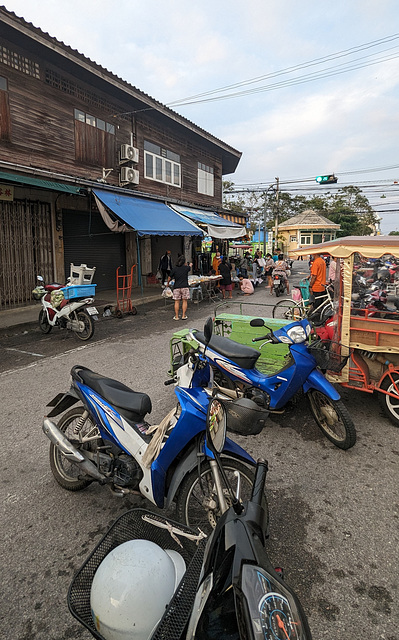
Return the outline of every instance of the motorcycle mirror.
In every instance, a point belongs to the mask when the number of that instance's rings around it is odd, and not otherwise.
[[[255,327],[261,327],[265,326],[264,320],[260,318],[256,318],[250,321],[250,326]]]
[[[207,346],[208,345],[211,339],[213,331],[213,322],[212,317],[209,317],[206,321],[204,327],[204,335],[206,342]]]
[[[206,423],[207,435],[207,443],[211,444],[211,449],[215,452],[220,454],[223,450],[226,438],[227,420],[227,414],[224,405],[217,399],[214,398],[210,400],[208,407]]]

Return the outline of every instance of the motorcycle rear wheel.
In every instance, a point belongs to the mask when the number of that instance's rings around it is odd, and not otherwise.
[[[399,395],[397,401],[393,397],[380,392],[379,391],[378,396],[379,402],[385,414],[390,420],[394,426],[399,427]],[[390,393],[397,394],[396,389],[389,376],[386,376],[381,384],[381,388],[386,391]],[[392,373],[393,380],[394,380],[397,387],[399,387],[399,375],[396,373]]]
[[[176,515],[178,520],[192,528],[199,528],[208,535],[212,532],[218,520],[222,514],[219,505],[212,472],[208,460],[201,465],[200,478],[197,467],[185,477],[180,487],[176,502]],[[251,496],[254,477],[254,473],[248,466],[233,458],[222,458],[222,463],[234,493],[236,493],[238,479],[241,483],[240,497],[242,501],[248,500]],[[224,490],[227,506],[231,506],[231,500],[226,488]],[[204,505],[205,501],[213,501],[214,505],[208,507]],[[264,496],[263,504],[268,515],[266,496]]]
[[[327,438],[337,447],[346,450],[352,447],[356,441],[356,432],[354,424],[350,415],[344,404],[341,400],[334,401],[321,392],[315,389],[310,389],[307,394],[309,401],[311,411],[316,422]]]
[[[42,332],[42,333],[47,334],[51,332],[52,328],[48,321],[46,313],[44,309],[42,309],[39,314],[39,320],[38,318],[39,326],[39,327]]]
[[[50,467],[54,477],[60,486],[69,491],[75,492],[86,488],[94,480],[86,476],[83,478],[80,470],[77,465],[68,460],[53,443],[50,443],[50,449],[49,453],[50,463]],[[96,442],[91,442],[84,445],[80,443],[78,438],[74,433],[74,428],[77,422],[81,417],[84,411],[84,407],[75,407],[65,413],[57,425],[58,427],[66,437],[78,450],[85,449],[95,450],[97,446]],[[83,427],[83,433],[87,433],[96,428],[90,419],[87,419]]]
[[[85,341],[89,340],[93,336],[94,332],[94,322],[91,316],[84,310],[80,310],[75,312],[75,316],[78,321],[84,323],[84,329],[82,332],[74,331],[74,333],[80,340]]]

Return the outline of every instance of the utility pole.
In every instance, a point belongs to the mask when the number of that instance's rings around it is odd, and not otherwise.
[[[278,226],[279,206],[279,178],[277,177],[275,178],[276,182],[276,201],[275,222],[275,243],[276,249],[278,246]]]
[[[266,241],[266,237],[267,215],[267,196],[270,190],[274,188],[276,184],[272,183],[268,188],[265,193],[264,196],[265,203],[264,204],[264,222],[263,220],[264,228],[263,249],[263,256],[267,255],[266,254],[266,248],[267,246]],[[277,193],[278,191],[278,182],[277,184]]]

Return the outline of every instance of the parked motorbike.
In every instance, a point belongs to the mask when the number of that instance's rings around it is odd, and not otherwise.
[[[272,276],[273,290],[274,294],[275,293],[276,297],[278,297],[284,293],[286,289],[284,280],[281,275],[275,274]]]
[[[188,360],[195,372],[191,382],[193,386],[210,385],[232,398],[236,398],[236,403],[247,402],[254,412],[256,407],[260,410],[279,413],[296,394],[302,392],[307,396],[314,419],[327,438],[340,449],[348,449],[356,443],[356,431],[352,420],[337,390],[326,379],[320,369],[340,371],[346,363],[350,356],[349,352],[343,356],[337,352],[321,350],[317,342],[307,344],[312,329],[308,319],[286,325],[277,331],[270,330],[265,337],[254,338],[252,342],[263,341],[262,348],[269,343],[283,343],[289,346],[290,358],[281,371],[268,375],[261,372],[254,367],[260,355],[259,351],[221,336],[213,336],[205,348],[206,341],[203,333],[192,329],[187,340],[199,343],[199,354],[192,352]],[[263,319],[254,319],[249,323],[253,327],[265,327]],[[240,433],[238,420],[237,432]]]
[[[148,512],[135,509],[122,515],[105,535],[74,578],[68,593],[68,605],[73,616],[99,640],[115,640],[119,638],[147,640],[221,640],[225,638],[232,640],[312,640],[306,616],[297,596],[284,580],[282,568],[273,568],[266,550],[269,524],[267,505],[263,497],[267,471],[267,461],[258,461],[249,499],[244,502],[225,476],[221,453],[224,449],[228,417],[224,404],[213,398],[208,407],[206,441],[222,477],[225,495],[229,497],[229,506],[218,521],[205,546],[202,534]],[[174,557],[167,571],[150,571],[157,559],[167,565],[167,555]],[[137,557],[142,547],[148,550],[147,556]],[[154,590],[162,594],[155,599]],[[150,605],[144,599],[149,594]]]
[[[367,314],[367,317],[381,318],[388,319],[398,320],[399,316],[399,299],[395,298],[393,301],[393,306],[388,306],[388,295],[386,291],[381,289],[374,289],[370,286],[368,292],[352,295],[352,315],[363,315]]]
[[[65,490],[76,491],[84,489],[94,480],[102,484],[108,484],[114,493],[121,496],[131,493],[143,496],[160,508],[167,508],[175,501],[178,520],[192,526],[201,525],[204,531],[213,526],[225,507],[225,500],[217,475],[217,469],[214,456],[205,443],[206,418],[211,390],[198,386],[190,386],[193,371],[186,365],[178,371],[176,391],[178,404],[157,426],[151,427],[144,418],[151,412],[151,400],[147,394],[134,391],[120,382],[94,372],[79,364],[71,369],[72,383],[69,392],[58,394],[48,405],[52,408],[43,422],[43,431],[50,440],[50,466],[55,479]],[[253,479],[254,459],[232,440],[226,439],[223,450],[223,464],[225,472],[234,486],[239,487],[247,498]],[[204,348],[210,338],[209,325],[205,327]],[[68,410],[57,424],[50,419]],[[69,409],[79,401],[81,405]]]
[[[85,287],[89,287],[89,291],[95,291],[95,285],[84,285],[77,287],[72,286],[70,287],[56,283],[45,285],[42,276],[36,276],[40,284],[33,290],[32,294],[35,300],[41,301],[42,305],[38,321],[40,330],[45,334],[50,333],[53,327],[65,328],[72,331],[80,340],[85,341],[89,340],[94,334],[94,321],[98,320],[98,310],[92,305],[94,297],[88,297],[85,293]],[[79,297],[75,296],[77,292]]]

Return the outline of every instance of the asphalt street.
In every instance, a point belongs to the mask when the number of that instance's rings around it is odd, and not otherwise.
[[[79,363],[151,395],[153,410],[148,420],[155,424],[174,406],[174,387],[163,385],[169,365],[169,341],[174,331],[183,327],[183,322],[173,322],[172,305],[148,304],[135,317],[100,319],[94,339],[86,344],[61,331],[43,337],[35,326],[11,329],[0,335],[1,441],[1,561],[3,586],[0,596],[0,636],[9,640],[62,640],[91,637],[69,613],[66,601],[68,588],[74,574],[114,520],[129,508],[150,505],[139,498],[115,498],[108,489],[93,484],[82,492],[70,493],[62,489],[52,477],[48,457],[49,442],[40,429],[48,400],[69,387],[71,367]],[[292,410],[269,422],[260,435],[235,439],[255,457],[265,457],[269,463],[267,490],[270,513],[269,553],[275,565],[284,566],[286,580],[296,590],[307,613],[314,639],[399,640],[398,578],[399,574],[398,468],[399,432],[382,414],[375,396],[343,389],[342,396],[354,420],[358,435],[357,444],[348,451],[340,451],[322,435],[302,399]],[[204,303],[189,306],[187,325],[200,329],[214,307]],[[261,286],[250,301],[255,304],[275,302]],[[307,263],[294,263],[294,279],[307,272]],[[259,313],[254,305],[250,315]]]

